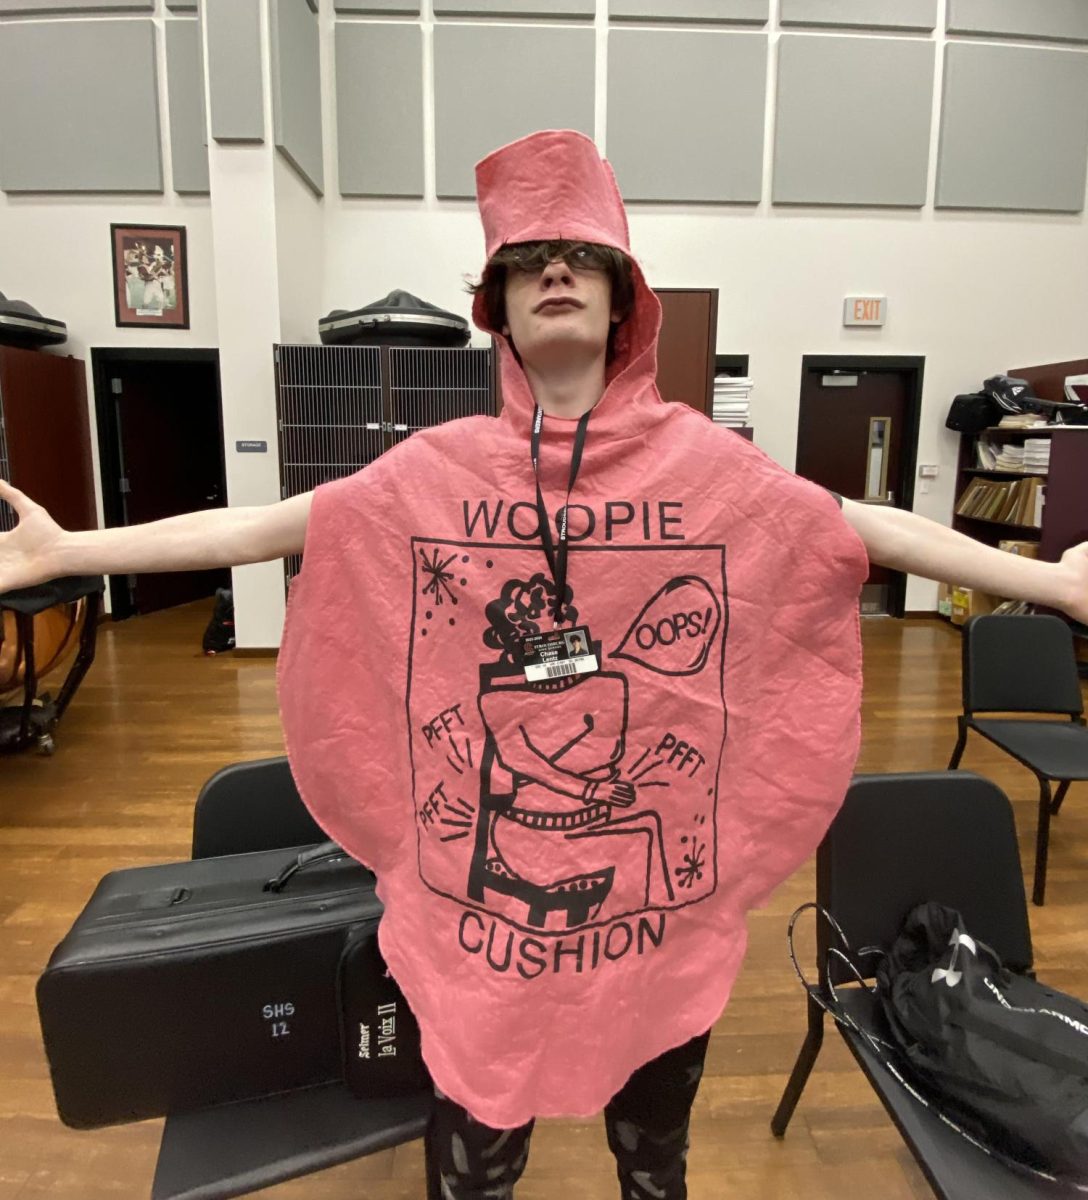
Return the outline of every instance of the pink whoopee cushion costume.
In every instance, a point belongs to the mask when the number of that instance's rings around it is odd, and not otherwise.
[[[521,637],[548,629],[554,587],[541,542],[529,443],[534,404],[527,380],[505,337],[498,337],[504,404],[500,417],[470,417],[416,433],[359,473],[316,489],[301,572],[292,586],[279,669],[280,703],[291,766],[304,800],[327,834],[376,871],[386,910],[379,935],[384,955],[421,1025],[424,1056],[439,1089],[491,1127],[513,1127],[534,1117],[590,1115],[600,1110],[640,1065],[709,1028],[722,1012],[746,949],[745,914],[812,853],[845,794],[859,749],[861,680],[858,593],[869,567],[863,546],[828,493],[784,470],[752,445],[685,405],[663,403],[655,385],[659,303],[636,266],[634,314],[619,328],[607,389],[592,413],[569,513],[568,623],[588,627],[601,667],[596,673],[528,683],[518,654]],[[627,221],[613,174],[588,137],[566,130],[528,136],[489,155],[476,168],[487,255],[506,243],[564,238],[629,250]],[[576,421],[546,417],[541,444],[541,488],[552,519],[564,503]],[[474,321],[488,330],[479,297]]]

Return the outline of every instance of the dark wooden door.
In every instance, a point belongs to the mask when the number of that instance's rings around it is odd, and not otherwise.
[[[867,503],[902,507],[904,499],[903,465],[909,426],[910,384],[907,372],[892,369],[834,373],[816,367],[803,372],[798,434],[797,473],[849,499]],[[874,564],[862,594],[863,612],[891,612],[892,588],[899,584],[897,573]]]
[[[46,508],[64,528],[75,531],[97,529],[84,362],[76,358],[16,347],[0,347],[0,408],[4,436],[0,438],[0,460],[6,458],[11,483]],[[0,518],[0,530],[6,526]]]
[[[195,511],[226,506],[224,468],[217,366],[213,363],[117,361],[108,366],[109,393],[115,407],[118,435],[124,524],[134,525]],[[130,577],[129,588],[135,612],[146,613],[214,595],[217,586],[229,586],[229,570],[137,574]]]
[[[664,401],[685,403],[710,416],[713,390],[716,338],[718,293],[716,288],[692,289],[663,289],[654,289],[662,305],[662,326],[658,344],[657,386]]]

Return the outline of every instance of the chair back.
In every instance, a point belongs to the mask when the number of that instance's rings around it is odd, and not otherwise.
[[[965,624],[963,634],[963,700],[965,712],[1030,712],[1074,715],[1084,712],[1071,629],[1065,621],[1054,615],[1004,616],[987,615],[972,618]]]
[[[197,799],[194,815],[192,855],[194,859],[315,844],[327,840],[327,836],[313,819],[299,795],[285,756],[230,765],[220,770],[207,781]]]
[[[962,770],[942,772],[856,776],[817,853],[817,901],[838,920],[854,952],[868,946],[891,947],[908,912],[920,903],[937,902],[960,911],[971,934],[992,947],[1011,970],[1023,972],[1032,966],[1032,945],[1012,806],[1000,788],[984,778]],[[824,980],[828,931],[821,920],[817,946],[821,976]],[[847,970],[831,968],[831,980],[841,983],[853,977]],[[865,965],[870,976],[878,964],[871,958]]]

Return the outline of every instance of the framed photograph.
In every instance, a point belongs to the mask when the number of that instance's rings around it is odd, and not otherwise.
[[[134,226],[111,224],[112,255],[116,325],[120,327],[155,327],[185,329],[190,328],[187,276],[186,232],[184,227],[144,225]]]

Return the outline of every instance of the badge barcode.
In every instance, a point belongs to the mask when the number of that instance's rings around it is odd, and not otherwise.
[[[549,678],[576,673],[577,669],[576,665],[572,662],[562,662],[557,664],[546,666],[546,673]]]

